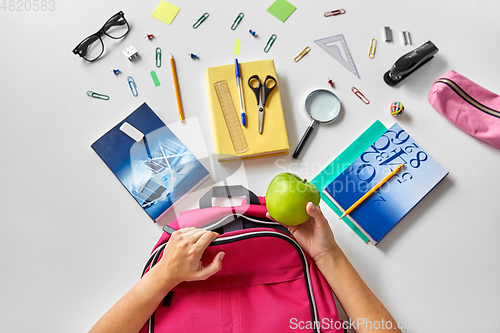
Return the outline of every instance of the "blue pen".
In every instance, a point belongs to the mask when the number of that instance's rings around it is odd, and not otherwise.
[[[241,113],[241,117],[242,125],[246,127],[246,115],[244,103],[242,87],[240,70],[239,67],[238,61],[239,60],[235,59],[235,68],[236,80],[238,88],[239,94]]]

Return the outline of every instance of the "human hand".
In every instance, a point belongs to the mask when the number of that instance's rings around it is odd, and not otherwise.
[[[333,233],[326,218],[324,216],[319,206],[315,206],[311,201],[306,206],[306,211],[311,217],[305,222],[301,224],[292,226],[284,225],[292,234],[300,245],[309,255],[317,264],[322,258],[333,256],[338,247],[335,241]],[[266,216],[270,219],[274,220],[267,211]]]
[[[206,266],[202,265],[201,258],[205,250],[212,241],[221,235],[215,232],[194,228],[184,228],[173,232],[165,248],[161,259],[157,265],[152,268],[164,275],[163,281],[171,288],[181,282],[188,281],[204,280],[216,273],[222,268],[222,260],[225,253],[221,251],[217,253],[212,262]]]

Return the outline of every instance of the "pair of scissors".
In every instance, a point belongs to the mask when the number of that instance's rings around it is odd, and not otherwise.
[[[254,75],[249,78],[248,83],[249,86],[253,91],[256,97],[257,103],[259,110],[258,109],[259,115],[259,133],[262,134],[263,127],[264,111],[265,104],[270,93],[276,85],[276,79],[270,75],[267,76],[262,84],[258,75]],[[268,86],[267,81],[272,81],[272,86]],[[259,85],[255,86],[257,82]]]

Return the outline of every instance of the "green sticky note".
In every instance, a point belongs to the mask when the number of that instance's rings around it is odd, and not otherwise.
[[[178,13],[180,9],[180,8],[167,2],[162,0],[157,6],[151,15],[151,17],[168,24],[170,25]]]
[[[240,51],[240,40],[238,39],[235,40],[234,51],[234,55],[239,55]]]
[[[321,199],[339,216],[343,215],[340,210],[323,192],[324,189],[353,162],[388,130],[381,122],[377,120],[361,135],[339,155],[322,171],[310,182],[315,185],[321,193]],[[342,219],[366,244],[370,240],[346,217]]]
[[[161,86],[160,85],[160,84],[159,80],[155,71],[154,70],[150,72],[152,78],[155,85],[155,87]]]
[[[270,13],[277,18],[283,22],[296,10],[296,7],[292,5],[292,4],[285,0],[277,0],[266,10]]]

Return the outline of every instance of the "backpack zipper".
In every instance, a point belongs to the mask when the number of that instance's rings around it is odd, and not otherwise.
[[[472,97],[466,92],[456,83],[450,79],[446,78],[441,78],[435,81],[437,82],[444,83],[451,89],[460,97],[465,101],[476,108],[490,115],[500,118],[500,111],[495,110],[484,105],[479,102]]]
[[[310,306],[311,314],[313,321],[314,332],[320,333],[320,329],[319,320],[311,283],[311,280],[307,264],[307,260],[303,251],[296,241],[290,237],[277,232],[267,231],[257,231],[238,235],[215,239],[209,246],[226,244],[231,243],[237,240],[242,240],[251,238],[267,236],[281,238],[290,243],[296,250],[299,254],[302,263],[304,275],[305,276],[306,288]],[[161,244],[150,258],[150,259],[144,270],[144,272],[151,263],[151,268],[157,263],[159,254],[165,247],[168,241],[168,239],[165,243]],[[154,312],[149,321],[149,332],[154,333]]]

